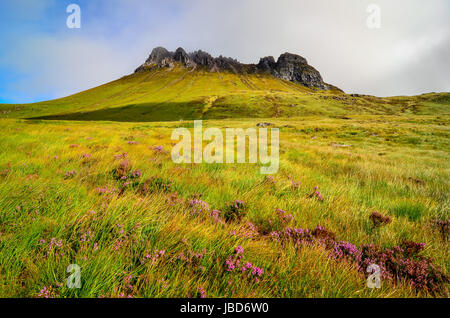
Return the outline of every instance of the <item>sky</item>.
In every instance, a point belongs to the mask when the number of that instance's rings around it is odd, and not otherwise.
[[[0,103],[27,103],[63,97],[116,79],[133,72],[135,68],[144,62],[154,47],[163,46],[170,50],[182,47],[187,51],[202,49],[216,56],[221,55],[235,58],[244,63],[257,63],[261,57],[270,55],[276,57],[285,52],[299,54],[320,72],[325,81],[339,87],[348,93],[370,94],[378,96],[413,95],[428,92],[450,92],[450,1],[446,0],[309,0],[157,0],[0,0]],[[81,7],[81,29],[67,28],[67,6],[74,3]],[[379,28],[370,28],[367,21],[372,21],[374,11],[367,11],[371,3],[379,7]]]

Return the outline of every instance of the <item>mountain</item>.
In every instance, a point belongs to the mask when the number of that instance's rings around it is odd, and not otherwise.
[[[186,67],[194,69],[201,67],[211,72],[228,71],[237,74],[269,74],[277,78],[299,83],[307,87],[316,88],[327,90],[332,87],[324,83],[320,73],[314,68],[308,64],[306,59],[298,55],[287,53],[282,54],[276,62],[272,56],[261,58],[258,64],[244,64],[234,59],[221,56],[217,58],[213,58],[210,54],[201,50],[188,54],[180,47],[174,52],[170,52],[162,47],[156,47],[152,52],[146,62],[139,67],[135,72],[141,72],[151,70],[156,67],[161,68],[167,67],[172,69],[176,62],[180,63]]]
[[[219,57],[215,58],[203,51],[187,53],[180,47],[174,53],[160,47],[154,49],[147,60],[131,74],[109,83],[64,98],[32,104],[0,105],[0,117],[57,120],[102,120],[135,122],[204,119],[290,117],[315,115],[336,116],[345,116],[359,114],[370,114],[393,115],[409,114],[430,115],[449,114],[450,93],[433,93],[409,97],[404,96],[384,98],[354,94],[346,94],[335,86],[325,83],[317,70],[308,64],[307,60],[301,56],[289,53],[282,54],[276,61],[273,57],[262,57],[258,64],[243,64],[231,58]]]

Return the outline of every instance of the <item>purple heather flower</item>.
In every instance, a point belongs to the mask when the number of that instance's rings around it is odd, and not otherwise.
[[[244,204],[244,202],[239,200],[235,200],[234,205],[236,209],[237,209],[241,208]]]
[[[66,177],[64,178],[71,178],[73,177],[78,173],[74,170],[70,171],[67,171],[64,176]]]
[[[210,208],[208,203],[204,201],[198,199],[194,199],[189,201],[189,204],[192,209],[192,211],[194,214],[198,214],[204,211],[206,212],[209,211]]]
[[[206,292],[201,286],[198,288],[200,295],[201,298],[206,298]]]
[[[149,148],[157,152],[162,152],[164,150],[163,146],[150,146]]]
[[[234,251],[235,253],[239,255],[239,254],[243,254],[244,253],[244,249],[240,246],[237,246]]]
[[[114,155],[114,159],[118,160],[119,159],[123,159],[127,157],[128,155],[128,153],[121,153],[123,154]]]
[[[231,271],[235,269],[235,264],[231,256],[226,260],[227,270],[227,271]]]
[[[134,178],[138,178],[142,176],[142,174],[140,170],[135,170],[137,171],[133,172],[133,176]]]
[[[252,274],[257,276],[260,277],[263,275],[264,271],[263,269],[255,266],[254,268],[253,266]]]

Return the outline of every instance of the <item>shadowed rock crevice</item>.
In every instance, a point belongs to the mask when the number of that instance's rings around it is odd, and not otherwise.
[[[229,71],[237,74],[242,73],[250,74],[267,73],[277,78],[285,80],[299,83],[307,87],[327,90],[332,87],[324,82],[319,72],[313,67],[309,65],[306,59],[298,55],[289,53],[285,53],[280,56],[276,62],[273,56],[261,58],[258,64],[244,64],[232,58],[220,56],[215,58],[208,53],[200,50],[191,53],[187,53],[182,48],[178,48],[175,52],[171,52],[166,49],[161,47],[154,48],[146,62],[137,68],[135,72],[143,72],[155,68],[174,67],[175,63],[180,63],[184,66],[190,68],[205,68],[211,72],[218,71]]]

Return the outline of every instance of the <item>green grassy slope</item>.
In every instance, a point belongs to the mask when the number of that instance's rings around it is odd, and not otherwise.
[[[327,91],[313,90],[297,84],[275,78],[269,75],[253,75],[211,72],[199,70],[192,71],[177,65],[174,69],[160,69],[130,75],[109,83],[71,96],[51,101],[22,105],[0,105],[0,118],[31,118],[73,120],[103,120],[136,122],[149,121],[162,121],[198,119],[253,118],[281,117],[285,118],[308,115],[344,116],[350,114],[383,114],[387,115],[406,114],[434,115],[438,114],[449,115],[450,93],[432,94],[410,97],[379,98],[371,96],[352,96],[336,90]]]

